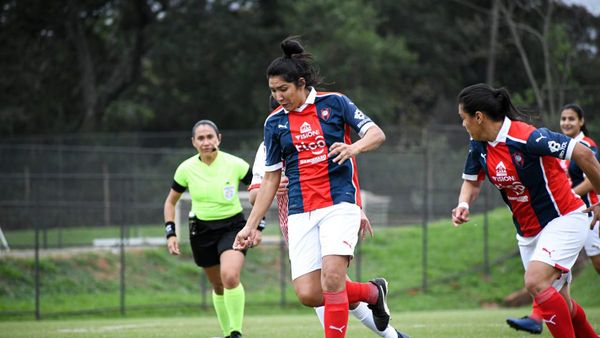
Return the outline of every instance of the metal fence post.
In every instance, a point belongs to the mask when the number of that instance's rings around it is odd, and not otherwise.
[[[423,130],[423,140],[422,144],[423,150],[423,172],[424,176],[423,181],[423,204],[422,238],[422,289],[425,294],[428,289],[428,228],[429,206],[429,152],[427,139],[428,137],[426,127]]]
[[[123,317],[125,314],[125,296],[126,291],[125,276],[126,269],[125,248],[125,225],[123,219],[118,223],[120,223],[120,312]],[[121,204],[121,211],[123,207]]]
[[[107,165],[106,162],[103,165],[103,181],[104,203],[104,216],[105,226],[109,226],[111,221],[110,220],[111,207],[110,200],[110,178]]]
[[[280,306],[283,307],[286,303],[286,277],[287,273],[286,264],[285,242],[283,238],[283,234],[280,233],[279,249],[280,253]]]
[[[488,188],[484,188],[484,213],[483,236],[483,244],[484,266],[484,272],[486,277],[490,277],[491,272],[490,270],[489,247],[489,227],[488,229],[489,223],[488,217],[489,207],[489,197]]]
[[[41,317],[40,310],[40,270],[39,251],[40,247],[39,242],[39,220],[34,218],[35,226],[35,254],[34,273],[35,295],[35,319],[39,321]]]

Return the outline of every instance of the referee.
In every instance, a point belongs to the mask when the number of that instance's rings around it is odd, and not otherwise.
[[[238,188],[240,181],[249,186],[252,178],[252,171],[248,163],[239,158],[219,150],[221,135],[216,124],[209,120],[201,120],[195,124],[192,130],[192,144],[199,153],[182,162],[176,170],[173,183],[164,205],[165,228],[169,253],[179,256],[180,252],[174,221],[176,204],[185,190],[189,190],[192,202],[189,230],[191,247],[196,264],[203,269],[213,288],[212,299],[221,329],[226,338],[241,338],[245,299],[244,289],[240,281],[240,274],[244,262],[246,251],[238,251],[231,249],[237,232],[243,228],[246,222],[238,196]],[[262,238],[258,238],[252,245],[258,245]]]

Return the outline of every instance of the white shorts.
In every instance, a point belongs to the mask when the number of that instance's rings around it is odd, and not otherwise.
[[[600,222],[596,222],[595,226],[594,226],[593,230],[589,230],[588,236],[587,238],[584,246],[586,254],[590,257],[598,255],[600,255],[600,241],[599,226]]]
[[[360,207],[354,204],[344,202],[335,205],[299,214],[289,215],[288,222],[289,256],[291,263],[291,272],[292,280],[322,267],[322,257],[330,255],[353,256],[355,246],[358,240],[358,234],[360,226]]]
[[[586,213],[581,213],[582,208],[566,215],[556,218],[547,224],[542,231],[533,237],[524,237],[516,235],[522,260],[523,265],[526,271],[529,262],[533,260],[543,262],[556,268],[562,271],[562,276],[553,283],[553,287],[557,290],[561,289],[565,283],[570,283],[572,278],[571,273],[571,269],[577,259],[578,255],[582,248],[588,235],[590,219]]]

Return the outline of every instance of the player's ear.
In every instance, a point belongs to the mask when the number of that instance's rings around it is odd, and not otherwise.
[[[306,87],[306,80],[302,77],[300,77],[297,82],[298,87],[303,88],[301,87]]]
[[[481,125],[483,121],[484,115],[481,111],[477,111],[475,114],[475,118],[478,124]]]

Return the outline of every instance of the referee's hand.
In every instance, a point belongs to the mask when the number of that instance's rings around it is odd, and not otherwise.
[[[172,236],[167,239],[167,245],[169,253],[173,255],[179,255],[180,253],[179,245],[177,240],[177,236]]]

